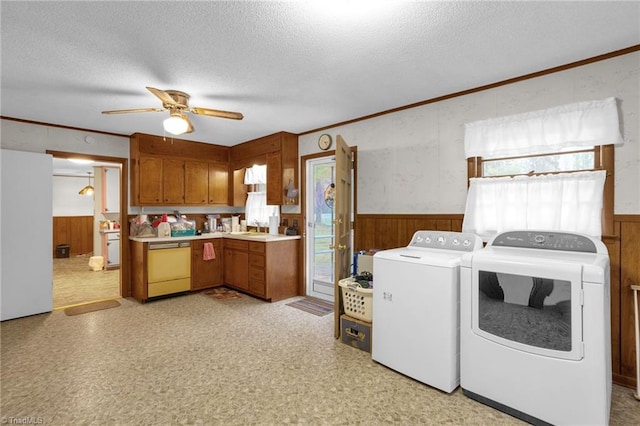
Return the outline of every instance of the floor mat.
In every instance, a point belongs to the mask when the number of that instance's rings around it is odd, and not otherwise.
[[[332,312],[333,312],[333,305],[330,303],[319,299],[307,297],[307,298],[296,301],[295,302],[287,303],[287,305],[313,314],[317,316],[324,316]]]
[[[235,299],[243,297],[239,292],[229,289],[225,287],[214,288],[209,290],[205,290],[203,293],[206,295],[214,297],[214,298],[223,300],[230,299]]]
[[[116,300],[106,300],[102,301],[91,303],[75,306],[64,309],[65,314],[68,316],[73,316],[82,314],[117,307],[121,304]]]

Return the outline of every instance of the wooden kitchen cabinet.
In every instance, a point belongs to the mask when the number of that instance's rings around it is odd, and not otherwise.
[[[185,168],[185,161],[180,159],[164,158],[163,160],[163,204],[175,205],[176,204],[182,204],[185,202],[184,197]]]
[[[163,199],[163,180],[162,167],[163,163],[162,158],[153,156],[140,155],[138,165],[138,175],[139,189],[134,193],[138,195],[137,200],[139,205],[161,204]]]
[[[243,290],[254,296],[270,301],[277,301],[298,295],[298,266],[297,262],[298,256],[299,240],[272,241],[267,242],[241,241],[225,239],[225,284]],[[227,252],[231,256],[236,256],[236,260],[230,263]]]
[[[131,174],[131,203],[138,206],[153,205],[229,205],[229,152],[230,148],[216,145],[175,139],[168,140],[162,137],[135,133],[130,140]]]
[[[192,263],[191,290],[201,290],[207,288],[219,286],[223,285],[223,248],[222,239],[217,238],[215,239],[209,239],[193,240],[191,244],[192,250]],[[215,259],[207,260],[203,259],[205,243],[212,243],[214,248],[215,255]]]
[[[266,289],[266,260],[265,255],[266,245],[265,243],[249,242],[249,291],[254,294],[260,297],[265,297],[267,292]]]
[[[189,161],[185,161],[185,175],[184,200],[186,204],[207,204],[209,196],[208,192],[209,180],[209,166],[207,162]]]
[[[230,160],[234,174],[231,193],[235,194],[242,193],[238,186],[244,186],[244,181],[235,178],[236,174],[244,176],[243,169],[258,164],[267,164],[267,205],[289,205],[298,203],[298,197],[291,199],[286,198],[286,186],[291,182],[294,187],[298,189],[298,140],[297,135],[284,132],[274,134],[253,140],[231,147],[230,152]],[[239,197],[234,197],[234,205],[239,205]]]
[[[184,204],[184,160],[168,158],[154,156],[140,155],[139,160],[139,191],[137,191],[139,205],[145,205]]]
[[[249,271],[248,267],[249,263],[248,242],[244,241],[227,239],[224,243],[224,282],[228,285],[244,291],[249,291]]]
[[[280,152],[270,153],[266,155],[267,177],[266,199],[267,205],[280,205],[285,204],[284,199],[284,190],[282,168],[282,156]]]
[[[208,187],[209,205],[229,205],[229,167],[228,163],[208,163]]]
[[[229,186],[228,182],[229,168],[227,163],[213,163],[194,161],[185,161],[185,204],[220,205],[229,205]]]

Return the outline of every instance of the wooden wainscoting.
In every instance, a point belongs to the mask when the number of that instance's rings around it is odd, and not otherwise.
[[[632,284],[640,285],[640,215],[614,215],[614,234],[602,238],[609,252],[610,260],[611,330],[612,360],[612,370],[614,383],[631,387],[636,387],[635,343],[633,301]],[[399,215],[363,214],[355,216],[354,231],[354,250],[385,249],[406,246],[415,232],[421,230],[462,231],[463,214],[425,215]]]
[[[616,253],[610,251],[611,265],[611,281],[612,327],[613,369],[614,382],[632,387],[636,387],[635,327],[634,320],[633,293],[630,285],[640,285],[640,215],[614,215],[615,232],[619,233],[619,239],[617,244],[619,248]],[[617,351],[617,357],[613,358],[613,353]],[[612,284],[617,280],[617,288]]]
[[[432,230],[460,232],[462,228],[463,214],[422,215],[407,215],[399,214],[391,215],[369,214],[359,214],[355,216],[354,233],[354,251],[403,247],[407,245],[416,231],[421,230]]]
[[[53,218],[53,244],[52,251],[53,257],[56,257],[56,246],[60,244],[66,244],[70,245],[69,252],[71,256],[83,254],[89,254],[93,253],[93,230],[94,216],[59,216]]]

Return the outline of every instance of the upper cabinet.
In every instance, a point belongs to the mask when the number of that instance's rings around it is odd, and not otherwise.
[[[244,205],[242,198],[243,192],[246,199],[246,191],[237,187],[244,184],[241,178],[244,174],[244,169],[257,164],[267,164],[267,205],[289,205],[298,203],[298,197],[292,198],[286,198],[287,192],[286,187],[290,184],[298,188],[298,136],[284,131],[233,146],[230,150],[230,162],[234,175],[232,192],[233,196],[233,205]]]
[[[120,168],[116,167],[102,167],[102,213],[119,213],[120,209]]]
[[[267,204],[272,205],[298,204],[298,197],[287,198],[287,186],[298,188],[298,135],[285,132],[280,132],[230,147],[137,133],[130,137],[130,164],[131,204],[137,206],[168,205],[166,206],[189,205],[245,206],[247,189],[244,183],[244,170],[256,164],[267,164]]]
[[[131,204],[139,206],[154,205],[229,205],[229,148],[221,146],[176,139],[167,139],[157,136],[136,133],[131,136],[130,145],[131,169]]]

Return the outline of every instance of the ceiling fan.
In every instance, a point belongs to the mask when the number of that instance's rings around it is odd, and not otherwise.
[[[194,128],[186,113],[239,120],[243,119],[243,114],[236,112],[224,111],[198,107],[190,107],[188,103],[190,95],[184,92],[173,90],[162,90],[151,87],[146,87],[149,91],[162,101],[162,108],[155,107],[135,109],[117,110],[102,111],[102,114],[117,114],[147,112],[158,112],[169,111],[170,117],[164,120],[163,124],[166,131],[175,135],[193,132]]]

